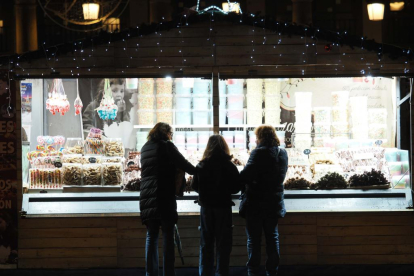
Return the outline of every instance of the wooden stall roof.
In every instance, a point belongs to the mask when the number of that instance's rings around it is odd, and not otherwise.
[[[307,77],[362,76],[366,75],[377,76],[414,76],[413,52],[390,45],[384,45],[361,37],[349,36],[344,32],[332,32],[314,28],[273,21],[268,18],[256,18],[249,16],[206,14],[181,17],[173,21],[132,28],[116,34],[102,33],[98,36],[85,40],[49,47],[45,46],[38,51],[0,58],[1,68],[9,68],[20,78],[92,77],[117,76],[129,77],[182,76],[211,76],[211,72],[218,72],[225,77],[267,76],[278,77]]]

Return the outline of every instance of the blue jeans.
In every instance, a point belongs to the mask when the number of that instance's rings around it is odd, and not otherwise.
[[[232,248],[232,212],[231,207],[225,208],[210,208],[200,207],[200,229],[201,233],[200,244],[199,273],[200,276],[210,276],[214,275],[219,276],[229,276],[229,269],[230,255]],[[214,273],[214,242],[216,246],[216,269]]]
[[[174,223],[160,220],[149,220],[145,222],[147,227],[146,246],[146,252],[145,256],[146,262],[146,276],[158,276],[159,267],[158,256],[158,242],[159,230],[161,226],[163,237],[163,276],[174,276],[175,274],[174,268],[175,256],[174,233]]]
[[[247,212],[246,217],[246,225],[247,243],[248,259],[247,266],[249,275],[256,276],[254,275],[259,275],[261,256],[261,241],[262,229],[265,236],[267,257],[265,267],[266,271],[266,275],[270,276],[277,275],[280,256],[279,245],[278,222],[278,218],[264,216],[258,213]]]

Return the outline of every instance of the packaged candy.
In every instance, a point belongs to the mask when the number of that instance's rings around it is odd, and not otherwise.
[[[96,109],[100,118],[104,120],[113,120],[116,118],[118,110],[118,106],[115,104],[110,86],[110,82],[109,79],[105,79],[105,86],[103,98],[101,102],[99,107]]]

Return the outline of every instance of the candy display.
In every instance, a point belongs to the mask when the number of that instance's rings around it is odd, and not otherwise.
[[[247,109],[252,110],[257,110],[262,108],[262,105],[263,99],[261,95],[250,95],[248,94],[246,98],[247,105]]]
[[[173,96],[171,95],[157,95],[156,100],[156,105],[157,109],[172,109],[173,105]]]
[[[343,123],[347,123],[348,121],[348,109],[346,108],[332,108],[332,122]]]
[[[204,94],[204,95],[209,93],[211,80],[208,80],[197,78],[194,80],[193,94]]]
[[[100,118],[103,120],[113,120],[116,118],[118,110],[118,106],[115,104],[114,100],[110,86],[110,81],[109,79],[105,79],[104,90],[103,97],[98,108],[96,109]]]
[[[82,108],[83,108],[83,104],[79,96],[80,95],[78,95],[74,102],[75,111],[75,115],[77,115],[81,114]]]
[[[314,120],[315,123],[322,123],[329,124],[331,121],[331,108],[327,107],[316,107],[318,108],[313,108]]]
[[[265,79],[265,94],[268,95],[276,95],[280,97],[280,94],[281,82],[276,79]],[[266,102],[267,104],[267,99]]]
[[[247,117],[247,123],[251,125],[258,125],[262,124],[263,112],[263,110],[261,109],[257,110],[248,110]]]
[[[332,102],[332,106],[335,107],[346,107],[348,106],[349,96],[349,91],[334,91],[336,92],[331,92]]]
[[[95,138],[87,138],[84,143],[84,152],[85,154],[94,155],[103,155],[104,153],[104,144],[102,140]]]
[[[62,184],[62,170],[58,168],[40,169],[36,168],[38,169],[31,169],[29,170],[30,180],[29,184],[31,189],[57,189],[61,188]]]
[[[48,94],[48,98],[46,101],[46,109],[48,110],[54,115],[57,113],[61,113],[62,116],[69,111],[70,107],[70,104],[65,93],[65,91],[63,85],[62,79],[54,79],[53,82],[51,91]]]
[[[318,180],[315,184],[315,188],[318,189],[345,189],[349,186],[347,182],[343,176],[336,172],[332,172],[334,173],[328,173]]]
[[[193,116],[193,125],[208,125],[209,123],[209,114],[210,114],[209,110],[195,110],[192,112]]]
[[[276,109],[270,109],[266,108],[265,111],[265,124],[274,125],[279,125],[280,123],[280,108]]]
[[[82,156],[82,163],[81,161],[82,164],[99,163],[97,164],[102,163],[102,157],[100,156]]]
[[[82,154],[70,154],[62,156],[62,163],[84,163],[83,157]]]
[[[102,130],[98,128],[94,128],[92,127],[89,132],[88,135],[89,138],[93,138],[100,139],[102,138]]]
[[[107,138],[104,142],[104,146],[105,156],[119,156],[123,157],[125,152],[124,151],[124,147],[121,138]]]
[[[358,187],[369,186],[378,185],[389,184],[389,182],[381,171],[379,171],[372,169],[371,171],[365,172],[362,174],[356,174],[352,175],[349,179],[349,183],[350,187]]]
[[[387,125],[384,124],[380,125],[375,124],[371,124],[370,126],[369,124],[368,134],[368,138],[371,139],[386,139],[387,137]]]
[[[103,163],[103,184],[106,185],[121,185],[122,183],[122,178],[123,172],[121,163],[114,163],[110,162],[112,163]]]
[[[153,95],[154,93],[154,80],[151,78],[140,78],[139,80],[139,84],[138,93],[141,95]]]
[[[243,109],[244,101],[244,96],[242,95],[228,95],[227,98],[227,108],[230,110],[241,110]],[[260,107],[261,109],[261,104]],[[221,98],[220,100],[222,100]]]
[[[65,149],[63,149],[63,154],[83,154],[84,150],[83,145],[83,140],[80,138],[67,138],[66,140]]]
[[[263,79],[249,79],[245,82],[247,82],[247,94],[255,95],[259,95],[259,97],[262,93],[263,87]]]
[[[62,183],[65,185],[82,185],[82,164],[76,164],[78,163],[70,164],[64,163],[62,169]]]
[[[369,108],[368,111],[368,123],[371,124],[386,124],[387,122],[387,112],[385,108]]]
[[[196,110],[202,110],[209,109],[210,97],[208,96],[198,95],[194,95],[193,100],[193,109]]]
[[[83,185],[101,185],[102,169],[102,168],[101,164],[86,164],[84,165],[83,166]]]
[[[297,178],[291,178],[287,180],[284,184],[284,188],[287,190],[294,189],[301,189],[301,190],[305,189],[309,189],[313,184],[307,180],[303,178],[295,177]]]
[[[150,109],[148,110],[139,110],[137,111],[138,115],[138,123],[141,125],[153,125],[154,123],[154,110]]]
[[[172,93],[172,79],[170,78],[158,78],[156,81],[156,94],[159,95],[171,95]]]
[[[138,98],[138,109],[152,109],[154,108],[155,98],[153,95],[139,95]]]
[[[319,124],[315,123],[314,126],[315,137],[328,137],[330,134],[331,128],[330,124]]]
[[[176,110],[180,109],[187,109],[187,110],[191,109],[192,105],[192,99],[191,95],[180,95],[175,98],[176,105],[175,103],[175,106]]]
[[[191,110],[177,110],[176,108],[175,117],[175,124],[178,125],[191,125],[191,114],[192,114]]]
[[[160,109],[156,111],[157,121],[158,122],[162,122],[167,123],[171,125],[173,122],[173,113],[171,109]]]
[[[244,80],[242,79],[228,79],[227,82],[227,93],[230,94],[243,94],[243,86]]]
[[[271,95],[266,94],[265,97],[265,107],[268,109],[280,109],[280,103],[281,99],[279,94],[275,95],[269,94]]]
[[[288,169],[286,176],[286,180],[293,178],[293,179],[298,178],[304,178],[308,180],[312,179],[311,178],[311,174],[309,168],[309,166],[303,165],[290,165],[289,164]]]

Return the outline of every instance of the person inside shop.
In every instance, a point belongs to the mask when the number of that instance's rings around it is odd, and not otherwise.
[[[239,172],[237,168],[231,161],[232,157],[225,139],[220,135],[212,135],[209,139],[201,161],[196,167],[196,172],[193,178],[191,186],[199,195],[198,202],[200,206],[200,225],[201,235],[200,239],[199,272],[200,276],[220,275],[225,276],[229,275],[229,268],[230,254],[232,250],[232,206],[235,206],[230,195],[238,193],[240,189]],[[216,248],[216,270],[214,274],[214,244]]]
[[[82,114],[82,118],[84,131],[89,132],[89,129],[93,127],[98,128],[104,130],[104,124],[110,125],[114,122],[118,124],[125,121],[129,122],[131,118],[130,117],[130,111],[133,105],[129,99],[125,99],[125,79],[115,78],[110,80],[110,86],[115,103],[118,107],[118,111],[115,120],[109,120],[105,121],[99,117],[96,110],[99,106],[104,94],[104,90],[105,78],[99,83],[97,92],[95,97],[92,102],[89,103]]]
[[[283,184],[286,174],[288,166],[288,158],[286,150],[279,147],[280,143],[273,126],[262,125],[255,130],[256,138],[257,148],[253,150],[245,167],[240,174],[241,182],[245,188],[246,202],[245,211],[248,257],[247,267],[249,276],[254,276],[259,275],[261,254],[261,236],[263,231],[265,236],[267,257],[265,268],[267,276],[275,276],[278,272],[279,260],[280,256],[279,247],[278,220],[284,217],[286,213],[284,202],[284,189]]]
[[[168,276],[175,275],[174,266],[175,257],[174,238],[174,228],[178,218],[176,198],[178,188],[182,192],[185,185],[184,171],[192,176],[195,172],[195,167],[185,159],[172,142],[173,133],[170,124],[159,122],[151,130],[148,135],[147,141],[141,149],[141,182],[140,203],[141,221],[147,226],[146,249],[146,276],[158,276],[158,235],[160,227],[163,235],[163,275]]]

